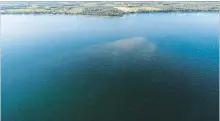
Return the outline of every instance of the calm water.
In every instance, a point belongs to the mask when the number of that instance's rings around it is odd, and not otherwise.
[[[2,121],[218,121],[218,56],[219,18],[217,13],[156,13],[154,14],[137,14],[126,15],[120,18],[83,16],[47,15],[40,16],[36,15],[2,15],[2,23],[1,27],[2,31],[1,43],[2,49]]]

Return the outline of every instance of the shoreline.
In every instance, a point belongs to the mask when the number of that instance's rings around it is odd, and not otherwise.
[[[87,15],[94,16],[115,17],[121,17],[126,14],[152,13],[166,13],[175,12],[179,13],[184,12],[219,12],[219,7],[218,2],[31,2],[33,3],[27,2],[10,2],[2,3],[2,5],[0,1],[1,6],[0,11],[1,15],[8,14],[21,14],[30,15],[28,14],[41,15],[47,14],[56,15]]]
[[[140,14],[156,13],[154,14],[159,13],[219,13],[220,11],[216,10],[200,11],[201,10],[188,11],[184,11],[186,10],[180,11],[170,10],[168,11],[154,11],[138,12],[133,12],[123,13],[119,15],[115,16],[117,15],[103,15],[87,14],[75,14],[59,13],[0,13],[0,15],[60,15],[75,16],[89,16],[104,17],[123,17],[125,15]]]

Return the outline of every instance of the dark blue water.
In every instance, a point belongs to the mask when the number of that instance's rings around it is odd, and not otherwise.
[[[218,13],[156,13],[154,14],[132,14],[121,17],[70,16],[60,15],[2,15],[2,23],[1,27],[2,33],[1,39],[2,55],[2,121],[218,121],[218,75],[219,71],[218,64],[218,57],[219,21]]]

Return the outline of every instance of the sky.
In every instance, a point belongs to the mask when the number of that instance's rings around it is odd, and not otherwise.
[[[218,0],[0,0],[1,1],[220,1]]]

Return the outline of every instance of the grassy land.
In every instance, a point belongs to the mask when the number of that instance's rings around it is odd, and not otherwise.
[[[0,2],[1,6],[1,8],[0,12],[3,14],[79,14],[88,15],[109,16],[121,16],[125,13],[129,13],[150,12],[156,12],[160,11],[164,12],[171,11],[219,11],[219,3],[217,2]]]
[[[10,14],[13,13],[24,13],[22,12],[26,13],[37,12],[44,12],[42,13],[47,12],[51,11],[49,10],[48,10],[41,8],[43,9],[39,8],[26,8],[22,9],[10,9],[4,10],[2,11]]]
[[[66,12],[66,13],[71,14],[78,14],[83,12],[83,8],[81,7],[77,7],[79,8],[72,8],[67,11]]]
[[[134,12],[147,11],[160,11],[163,9],[153,7],[139,6],[137,7],[115,7],[115,8],[120,10],[124,12]]]

